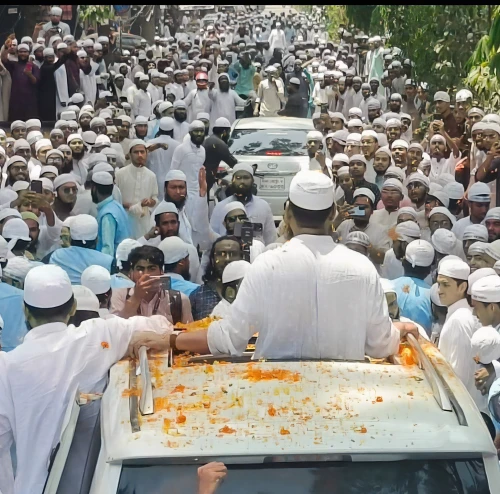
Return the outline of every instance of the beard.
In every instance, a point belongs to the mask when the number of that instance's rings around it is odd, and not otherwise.
[[[174,112],[174,116],[175,120],[179,122],[179,123],[183,123],[187,118],[187,114],[180,115],[176,112]]]
[[[85,153],[85,152],[83,149],[80,153],[76,153],[76,152],[72,150],[72,155],[73,159],[79,160],[83,158]]]
[[[174,204],[179,210],[183,208],[186,202],[187,197],[185,197],[179,201],[174,201],[166,192],[164,200],[167,202],[170,202]]]

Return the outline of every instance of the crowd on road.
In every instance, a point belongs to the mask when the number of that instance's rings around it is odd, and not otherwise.
[[[394,354],[407,332],[435,343],[479,407],[500,428],[497,403],[500,391],[500,259],[500,195],[495,194],[500,175],[500,117],[473,105],[474,96],[466,87],[452,93],[414,79],[413,63],[381,36],[369,37],[356,28],[341,28],[338,41],[330,39],[320,9],[308,16],[249,11],[222,15],[209,26],[186,15],[172,37],[173,25],[165,26],[166,37],[142,40],[140,48],[120,49],[119,33],[75,39],[61,20],[61,8],[52,7],[50,22],[37,25],[32,37],[9,36],[1,50],[0,120],[9,121],[9,131],[0,130],[0,346],[0,489],[3,494],[42,493],[51,452],[57,444],[66,407],[76,386],[84,393],[103,391],[109,367],[137,347],[218,355],[240,355],[257,332],[255,358],[320,358],[362,360],[365,354],[380,359]],[[310,158],[292,180],[281,223],[277,226],[269,204],[258,195],[257,167],[238,161],[228,145],[233,122],[246,117],[297,117],[311,120],[313,128],[299,145]],[[203,469],[203,494],[214,491],[226,470],[218,463]],[[173,326],[212,317],[208,330],[178,333]],[[220,169],[228,173],[221,186]]]

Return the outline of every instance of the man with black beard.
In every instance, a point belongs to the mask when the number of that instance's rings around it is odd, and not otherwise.
[[[215,122],[212,135],[205,139],[203,145],[206,152],[204,166],[206,170],[208,191],[210,191],[212,187],[216,182],[216,172],[222,160],[232,168],[237,162],[237,160],[230,152],[227,144],[231,127],[229,120],[223,117],[219,117]]]
[[[252,167],[247,164],[239,163],[233,167],[233,175],[231,187],[234,193],[230,196],[217,204],[214,209],[211,217],[210,224],[214,232],[224,236],[226,233],[223,221],[225,217],[226,208],[226,204],[235,201],[241,202],[245,207],[249,221],[262,224],[262,240],[265,245],[276,242],[277,238],[276,229],[271,209],[268,203],[263,199],[253,195],[254,171]]]
[[[186,103],[182,100],[178,100],[174,102],[174,123],[173,138],[179,142],[183,142],[184,137],[189,131],[189,125],[186,121],[187,117],[187,108]]]
[[[214,121],[222,117],[228,120],[231,125],[236,120],[236,106],[245,106],[245,100],[239,97],[236,91],[230,88],[229,77],[227,73],[223,73],[218,76],[218,81],[219,89],[209,89],[209,96],[212,101],[212,105],[210,114],[211,116],[211,120]]]
[[[7,175],[4,187],[12,187],[13,184],[18,181],[25,181],[29,182],[29,175],[27,161],[22,157],[14,155],[6,162],[5,167]]]
[[[80,134],[72,134],[68,137],[67,142],[72,152],[72,159],[73,157],[71,173],[75,175],[80,178],[82,185],[86,182],[88,172],[87,167],[87,163],[84,143]]]

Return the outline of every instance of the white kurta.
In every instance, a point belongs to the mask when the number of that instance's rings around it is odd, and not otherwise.
[[[236,119],[236,106],[244,106],[246,101],[239,97],[235,91],[230,89],[228,92],[223,92],[217,89],[209,91],[209,96],[212,101],[212,104],[210,118],[210,126],[212,129],[216,120],[221,117],[227,118],[231,125]]]
[[[287,46],[285,34],[282,29],[273,29],[270,34],[268,41],[271,52],[274,52],[274,49],[280,49],[284,50]]]
[[[180,170],[186,174],[186,182],[188,194],[187,195],[187,199],[189,202],[190,195],[199,194],[199,172],[202,167],[205,160],[205,148],[202,146],[197,146],[192,143],[191,139],[188,139],[178,146],[173,153],[171,165],[171,170]]]
[[[188,120],[191,122],[197,118],[198,113],[211,113],[212,102],[209,96],[209,90],[202,90],[196,89],[189,92],[184,100],[186,104],[187,108],[188,116]]]
[[[157,179],[158,187],[158,202],[163,201],[164,193],[165,176],[170,169],[173,154],[175,150],[180,144],[169,136],[165,135],[162,135],[148,141],[148,145],[152,145],[158,143],[166,144],[168,147],[167,151],[161,148],[148,154],[147,165],[150,170],[154,173]]]
[[[85,104],[89,103],[94,105],[97,97],[97,90],[96,73],[99,68],[98,64],[90,60],[91,70],[89,74],[85,74],[80,68],[80,85],[85,97]]]
[[[123,203],[131,205],[127,212],[130,220],[130,230],[133,238],[139,238],[149,231],[150,227],[150,220],[151,212],[150,208],[141,206],[142,199],[154,199],[157,204],[158,190],[158,186],[155,174],[145,167],[139,168],[131,164],[123,168],[116,171],[115,176],[116,185],[119,187],[122,195]]]
[[[284,88],[283,83],[280,79],[276,79],[275,84],[271,83],[268,79],[265,79],[260,82],[257,92],[257,98],[256,103],[260,103],[259,110],[259,116],[268,117],[274,117],[278,116],[277,112],[281,109],[282,105],[284,106],[286,102],[284,94]]]
[[[189,130],[189,125],[190,124],[185,121],[181,123],[174,119],[174,123],[173,138],[180,143],[183,142],[184,137],[188,134]]]
[[[141,116],[148,118],[152,115],[152,99],[150,93],[141,89],[135,94],[134,99],[132,106],[132,113],[134,117]]]
[[[361,231],[366,234],[367,234],[373,247],[380,249],[390,249],[392,245],[391,241],[384,230],[379,227],[379,225],[374,224],[370,221],[367,227],[363,230],[356,228],[354,221],[355,220],[349,219],[342,222],[337,229],[337,233],[339,234],[339,241],[344,244],[345,244],[347,236],[351,231]]]
[[[192,229],[191,224],[188,218],[184,207],[180,209],[177,208],[178,212],[179,222],[180,223],[179,228],[178,236],[186,243],[193,244],[192,233]],[[151,216],[151,228],[154,224],[154,218],[156,209],[154,210]],[[159,203],[157,207],[158,208],[161,203]],[[164,200],[161,202],[165,202]]]
[[[126,353],[133,332],[146,330],[167,331],[172,327],[163,316],[153,316],[152,318],[136,317],[126,320],[120,318],[88,320],[78,328],[60,323],[52,323],[34,328],[26,336],[23,343],[5,356],[5,368],[2,374],[10,389],[10,403],[11,411],[8,418],[16,442],[17,470],[15,482],[15,492],[21,494],[41,494],[45,483],[50,453],[59,440],[63,418],[70,399],[77,389],[84,393],[102,390],[109,368]],[[0,409],[4,409],[7,401],[3,392]],[[0,419],[0,426],[5,427],[7,421]],[[0,439],[7,432],[2,429]]]
[[[481,411],[487,411],[486,398],[476,389],[475,385],[474,372],[480,368],[474,361],[474,357],[471,345],[471,339],[473,335],[481,326],[478,320],[473,316],[472,311],[466,299],[462,299],[448,307],[447,317],[440,334],[439,345],[439,349],[443,355],[467,389]]]
[[[380,274],[381,278],[385,278],[389,280],[394,280],[400,277],[404,276],[404,269],[401,261],[396,258],[395,254],[392,248],[385,252],[385,255],[383,263],[380,267]]]
[[[452,230],[451,230],[455,235],[459,241],[463,241],[463,236],[465,229],[469,226],[473,224],[471,220],[470,221],[470,216],[467,216],[467,217],[459,219],[452,228]],[[484,225],[484,219],[480,224]]]
[[[455,167],[459,159],[454,157],[451,153],[448,159],[443,158],[439,161],[435,158],[431,158],[431,170],[429,176],[429,180],[432,182],[436,182],[440,175],[446,173],[451,174],[454,178],[455,174]]]
[[[399,343],[399,331],[391,324],[383,290],[377,273],[371,262],[365,257],[333,242],[331,236],[298,235],[281,247],[261,254],[247,272],[227,318],[211,324],[208,331],[208,341],[211,353],[239,355],[244,351],[249,339],[255,332],[259,332],[254,358],[325,358],[363,360],[366,354],[375,357],[385,357],[397,352]]]

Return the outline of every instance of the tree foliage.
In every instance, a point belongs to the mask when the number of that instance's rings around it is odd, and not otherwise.
[[[376,6],[374,5],[351,5],[346,5],[346,14],[350,25],[352,24],[356,27],[367,33],[370,27],[371,21],[372,13]]]
[[[346,7],[343,5],[330,5],[326,6],[327,28],[330,38],[331,39],[338,39],[338,31],[340,24],[347,24],[348,20],[346,13]]]
[[[88,21],[90,25],[97,26],[110,20],[114,19],[114,9],[109,5],[92,5],[84,6],[79,6],[80,12],[80,18],[84,21]]]
[[[499,81],[500,69],[500,7],[496,7],[492,14],[492,21],[490,31],[480,39],[466,66],[470,70],[464,82],[476,93],[478,103],[483,107],[489,111],[497,111],[500,107],[500,85]]]
[[[414,74],[417,80],[429,83],[433,89],[447,90],[460,86],[463,79],[467,74],[467,61],[476,43],[488,27],[488,6],[482,5],[380,5],[373,20],[380,18],[380,32],[388,34],[387,45],[401,48],[405,57],[410,58],[415,64]]]

